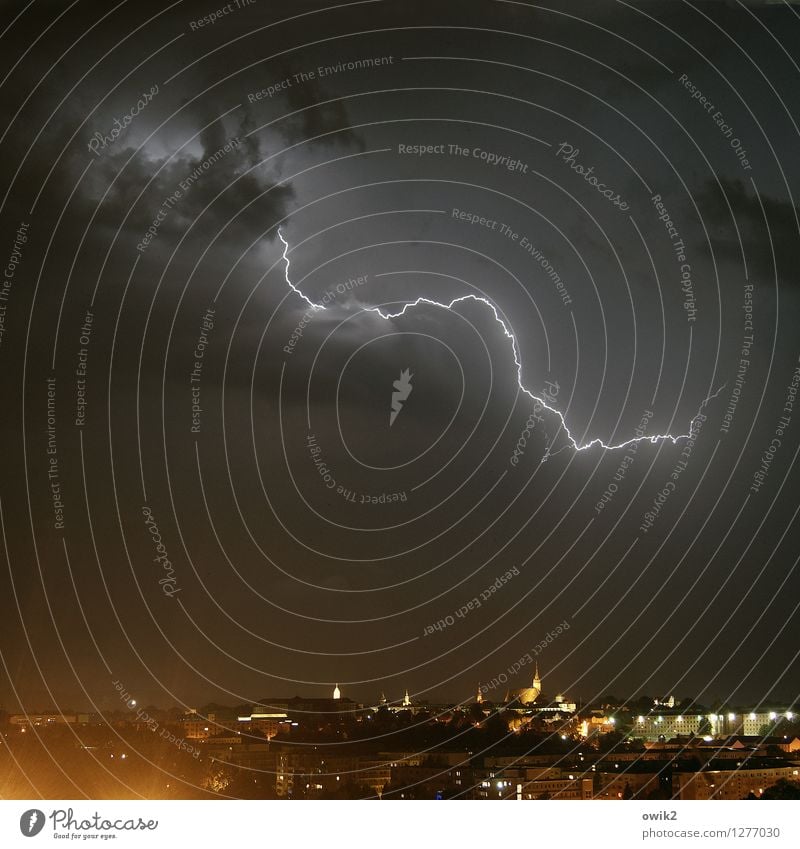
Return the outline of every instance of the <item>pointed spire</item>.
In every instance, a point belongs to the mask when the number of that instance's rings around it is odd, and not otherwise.
[[[483,695],[481,689],[480,682],[478,682],[476,701],[477,704],[482,704],[483,702]]]
[[[406,688],[403,701],[403,706],[407,706],[406,707],[411,705],[411,703],[409,695],[407,688]]]
[[[338,682],[335,686],[333,693],[333,700],[337,700],[341,698],[341,693],[338,684]]]
[[[533,679],[532,688],[536,690],[541,695],[542,687],[541,679],[540,677],[538,667],[538,660],[535,665],[534,677]]]

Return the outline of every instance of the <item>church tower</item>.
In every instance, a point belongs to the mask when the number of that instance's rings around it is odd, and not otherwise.
[[[542,689],[542,685],[541,680],[539,675],[538,664],[538,660],[535,665],[535,669],[532,687],[538,692],[536,693],[541,694]]]
[[[482,704],[484,700],[480,685],[480,682],[478,685],[476,697],[476,703],[480,705],[481,704]]]
[[[333,693],[333,699],[338,701],[341,697],[341,692],[339,688],[337,683],[335,686]]]

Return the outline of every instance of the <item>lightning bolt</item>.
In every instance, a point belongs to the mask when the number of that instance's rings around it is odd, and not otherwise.
[[[29,834],[31,833],[34,827],[38,820],[38,814],[35,810],[30,814],[28,829]]]
[[[285,263],[285,279],[289,287],[297,294],[315,311],[328,309],[324,306],[313,303],[299,288],[298,288],[291,282],[289,275],[290,261],[288,255],[289,244],[283,237],[279,227],[278,232],[279,239],[284,245],[282,256]]]
[[[457,304],[469,301],[478,302],[489,308],[506,337],[510,340],[517,371],[517,383],[520,390],[533,401],[556,416],[573,450],[581,452],[599,446],[607,450],[616,450],[637,442],[647,441],[653,444],[666,441],[676,444],[678,441],[691,438],[695,434],[696,424],[708,403],[716,397],[725,387],[725,383],[702,402],[697,412],[690,422],[687,433],[675,435],[663,434],[635,437],[616,444],[607,444],[598,437],[582,444],[575,439],[567,426],[564,415],[556,408],[547,403],[545,399],[535,394],[522,383],[522,365],[516,338],[503,320],[494,304],[484,297],[472,294],[468,294],[453,299],[447,304],[424,297],[419,297],[412,301],[405,303],[398,312],[384,313],[379,307],[365,307],[363,311],[375,313],[386,321],[403,316],[408,310],[421,305],[427,305],[452,311]],[[326,306],[315,303],[293,284],[289,276],[290,262],[288,255],[289,245],[278,228],[278,236],[284,247],[282,257],[285,263],[285,279],[288,286],[306,302],[313,311],[328,310]]]

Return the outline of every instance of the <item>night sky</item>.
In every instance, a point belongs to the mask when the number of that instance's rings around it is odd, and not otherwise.
[[[800,4],[757,2],[524,2],[380,0],[346,3],[61,2],[3,2],[0,164],[0,378],[1,386],[0,706],[10,709],[119,709],[116,679],[143,704],[192,706],[332,692],[374,705],[379,695],[448,702],[466,700],[536,646],[545,692],[589,699],[605,693],[692,696],[741,704],[798,696],[800,400],[799,180]],[[558,414],[579,446],[667,434],[684,438],[575,450]],[[410,374],[391,425],[392,395],[404,369]],[[525,667],[508,685],[526,686],[532,671]]]

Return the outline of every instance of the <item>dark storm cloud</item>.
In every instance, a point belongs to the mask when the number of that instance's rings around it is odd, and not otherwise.
[[[626,74],[677,112],[712,156],[760,278],[771,266],[760,207],[713,125],[704,128],[674,78],[703,71],[724,91],[700,52],[691,51],[646,17],[618,3],[560,2],[555,10],[479,2],[386,2],[327,12],[260,29],[321,4],[259,2],[199,32],[190,28],[197,4],[180,4],[122,47],[118,41],[163,4],[127,4],[58,65],[3,143],[0,167],[7,182],[27,156],[6,208],[6,243],[46,179],[23,268],[32,282],[63,204],[92,156],[86,145],[157,83],[160,94],[94,162],[62,221],[41,279],[28,372],[31,494],[50,591],[71,593],[59,539],[52,534],[43,469],[42,380],[49,371],[53,329],[78,241],[106,187],[112,185],[81,248],[61,323],[59,440],[69,471],[70,543],[79,588],[118,662],[160,703],[167,681],[187,700],[203,702],[210,685],[185,666],[190,660],[221,685],[257,693],[264,682],[218,654],[155,590],[141,521],[140,444],[148,490],[199,624],[258,667],[314,681],[329,674],[330,662],[247,643],[224,622],[193,580],[189,557],[228,611],[288,644],[313,648],[400,642],[453,608],[446,593],[474,569],[489,563],[473,593],[498,562],[527,562],[508,610],[485,639],[522,634],[490,660],[471,645],[464,662],[483,664],[479,675],[494,675],[556,607],[564,617],[592,596],[587,613],[571,633],[585,635],[608,613],[609,631],[566,659],[556,678],[579,694],[604,681],[664,625],[619,687],[635,689],[650,674],[683,681],[692,643],[710,644],[730,593],[697,622],[680,615],[681,592],[710,564],[692,598],[699,615],[759,526],[760,506],[736,515],[741,492],[732,486],[709,530],[702,527],[724,476],[702,466],[712,449],[731,466],[744,453],[742,477],[752,471],[744,446],[707,428],[662,532],[685,506],[686,520],[652,564],[650,535],[621,569],[613,568],[676,462],[676,452],[644,445],[626,482],[638,494],[624,520],[621,494],[580,544],[575,536],[620,464],[619,456],[565,451],[540,466],[542,432],[531,441],[523,469],[509,469],[508,456],[531,410],[517,393],[511,347],[485,308],[463,310],[478,330],[429,308],[392,322],[365,314],[338,329],[316,366],[310,402],[313,426],[338,482],[367,494],[402,486],[410,500],[397,511],[363,510],[323,487],[305,445],[306,376],[315,351],[336,322],[385,297],[464,293],[458,285],[413,275],[382,279],[315,316],[293,354],[282,349],[307,308],[286,286],[280,255],[274,225],[288,215],[294,274],[311,274],[303,288],[314,298],[355,273],[421,269],[449,273],[483,287],[510,313],[523,341],[524,373],[537,388],[557,370],[565,399],[577,374],[578,392],[568,415],[585,425],[598,393],[602,409],[589,435],[611,430],[626,390],[634,340],[646,379],[634,379],[631,406],[648,404],[657,376],[679,394],[688,335],[671,249],[640,185],[634,205],[642,230],[663,252],[666,363],[661,376],[662,327],[649,262],[625,217],[611,218],[609,229],[630,269],[639,337],[631,340],[631,305],[609,248],[579,210],[551,188],[494,171],[471,159],[416,162],[396,156],[397,142],[456,141],[517,154],[575,193],[607,223],[597,199],[527,136],[558,142],[581,121],[680,198],[674,201],[699,281],[706,269],[687,197],[641,135],[590,94],[601,96],[641,122],[675,159],[713,227],[712,245],[731,265],[739,260],[728,210],[705,165]],[[83,510],[77,431],[69,423],[78,333],[102,258],[122,221],[124,228],[99,289],[96,332],[90,347],[90,426],[84,436],[93,524],[113,598],[124,600],[124,625],[155,671],[152,677],[125,649],[103,594]],[[17,411],[1,424],[9,446],[2,495],[13,531],[12,558],[27,617],[47,618],[27,531]],[[50,62],[109,7],[83,4],[35,48],[0,91],[5,114],[12,115]],[[453,206],[518,222],[558,268],[575,298],[576,312],[565,310],[545,273],[512,242],[451,219]],[[441,644],[430,642],[349,672],[357,680],[424,663],[423,672],[408,674],[411,690],[457,675],[435,695],[451,699],[475,673],[435,662]],[[744,9],[730,4],[703,3],[753,54],[782,92],[792,92],[785,59]],[[235,135],[244,141],[204,171],[167,216],[136,269],[117,331],[112,393],[105,397],[114,322],[137,246],[165,199]],[[682,429],[705,395],[715,356],[715,314],[711,298],[703,300],[684,403],[674,421]],[[790,126],[728,40],[716,37],[713,60],[741,76],[747,102],[768,103],[769,136],[786,160],[797,147]],[[780,281],[793,282],[797,240],[793,211],[771,169],[762,197],[779,254]],[[202,371],[203,433],[191,434],[190,374],[202,316],[229,271]],[[608,309],[609,337],[579,262],[553,230],[491,191],[511,193],[554,217],[586,257]],[[358,464],[399,464],[442,432],[459,401],[460,375],[438,342],[454,349],[466,379],[464,406],[447,438],[418,464],[421,473],[390,475]],[[377,54],[394,55],[391,66],[294,83],[276,96],[250,97],[301,72]],[[651,2],[640,6],[701,46],[714,34],[686,3]],[[26,315],[18,311],[2,349],[6,397],[18,397]],[[277,612],[271,600],[308,616],[361,618],[421,607],[418,612],[344,631]],[[789,655],[774,650],[749,681],[744,666],[726,679],[727,688],[761,693]],[[13,61],[61,8],[50,3],[40,17],[24,15],[7,56]],[[59,685],[83,701],[46,625],[37,639]],[[391,431],[388,416],[393,382],[406,366],[415,373],[413,393]],[[139,61],[182,33],[104,102],[61,155],[62,147],[101,97]],[[90,667],[93,657],[74,605],[63,606],[74,653]],[[337,406],[358,463],[340,446],[335,391],[348,357],[365,342],[371,343],[348,370]],[[588,136],[583,155],[631,188],[635,181],[615,157],[598,158]],[[132,579],[140,579],[179,652],[165,648]],[[325,592],[403,582],[430,568],[431,578],[374,596]],[[155,301],[164,261],[201,210],[219,195],[178,252]],[[3,645],[19,645],[10,593],[2,594]],[[502,259],[521,281],[519,288],[487,260],[458,250],[459,244]],[[18,678],[40,699],[44,690],[19,649]],[[695,532],[705,541],[673,582],[668,578]],[[113,47],[113,54],[59,107],[59,101],[94,60]],[[336,525],[372,527],[410,520],[393,534],[352,533]],[[114,485],[134,562],[130,571],[118,533]],[[412,494],[418,479],[442,465],[455,458],[440,480]],[[419,55],[453,55],[492,62],[401,61]],[[446,215],[401,217],[386,214],[407,208],[443,209]],[[510,130],[470,129],[438,118],[491,122]],[[324,161],[375,147],[391,151],[321,166]],[[630,626],[599,672],[586,668]],[[333,523],[318,522],[294,491],[294,484]],[[267,601],[255,597],[231,571],[224,552]],[[762,625],[751,639],[753,656],[773,635]],[[604,519],[619,507],[620,525],[606,541]],[[387,187],[334,195],[340,188],[383,181]],[[704,667],[682,686],[704,688],[710,678]],[[792,554],[789,542],[770,568],[786,570]],[[667,670],[660,669],[665,645],[681,649]],[[602,384],[606,345],[613,348],[611,379]],[[749,139],[757,132],[745,111],[734,107]],[[789,31],[786,9],[762,14]],[[775,428],[771,420],[756,429],[756,448]],[[190,280],[195,262],[220,230],[222,234]],[[753,610],[769,604],[767,592],[756,586]],[[778,516],[763,532],[776,538],[785,529]],[[778,383],[791,374],[788,340]],[[173,502],[184,532],[185,555],[174,525]],[[109,429],[114,439],[115,480],[110,479]],[[544,327],[531,309],[530,292],[542,306]],[[587,16],[608,33],[567,16]],[[18,310],[32,291],[18,286]],[[733,628],[713,645],[722,654]],[[277,419],[281,376],[284,421]],[[291,538],[272,510],[308,547]],[[364,244],[398,243],[362,253]],[[641,46],[675,70],[671,76]],[[534,104],[565,113],[573,125]],[[739,322],[722,332],[740,339]],[[369,95],[371,88],[412,91]],[[187,291],[173,327],[177,296]],[[262,349],[256,347],[277,308]]]
[[[318,81],[311,81],[293,91],[297,108],[306,107],[296,118],[282,121],[265,132],[248,134],[263,123],[264,112],[246,98],[265,71],[259,64],[269,53],[279,53],[278,43],[252,37],[236,45],[237,65],[256,64],[249,74],[229,79],[231,68],[225,53],[203,56],[208,44],[189,35],[176,41],[124,81],[125,73],[141,60],[122,37],[140,24],[144,9],[122,11],[99,25],[90,42],[68,52],[56,72],[39,63],[24,61],[13,71],[14,84],[0,89],[0,101],[7,116],[23,109],[5,140],[4,170],[9,183],[18,164],[25,162],[4,211],[10,217],[24,216],[30,206],[29,189],[47,185],[42,199],[66,197],[89,161],[95,159],[83,187],[73,198],[74,221],[84,221],[113,180],[112,186],[95,219],[96,225],[115,229],[129,212],[124,232],[136,243],[162,203],[185,178],[234,136],[242,140],[233,155],[224,156],[203,174],[163,226],[163,232],[180,233],[215,196],[221,195],[205,216],[204,229],[223,225],[255,198],[261,196],[251,215],[236,221],[242,240],[261,231],[249,223],[284,218],[293,187],[283,181],[282,161],[260,162],[312,135],[325,135],[320,145],[358,148],[361,144],[355,132],[337,132],[348,127],[347,107],[342,102],[316,107],[328,94]],[[89,54],[97,53],[118,42],[122,45],[99,68],[130,58],[131,66],[109,76],[96,69],[63,104],[62,97],[73,85]],[[88,144],[96,133],[106,135],[152,85],[160,87],[156,96],[111,143],[90,154]],[[179,8],[157,22],[159,35],[149,43],[150,51],[165,44],[186,25],[187,10]],[[60,22],[68,31],[46,37],[62,50],[82,33],[73,14]],[[15,31],[19,42],[36,37],[42,24],[25,15]],[[171,73],[196,61],[188,95],[184,75],[168,86],[164,81]],[[290,57],[271,64],[270,76],[290,71]],[[269,15],[253,10],[254,23],[269,23]],[[88,233],[90,240],[106,240],[108,231]],[[20,94],[32,92],[39,83],[38,95],[24,102]],[[144,138],[166,120],[165,125],[149,143]],[[68,148],[63,145],[73,132],[78,132]],[[197,132],[200,138],[180,149]],[[31,136],[43,128],[34,145]],[[132,44],[147,37],[139,32]],[[152,3],[151,15],[162,8]],[[143,198],[135,201],[146,185]]]
[[[743,251],[750,270],[751,279],[763,286],[774,287],[776,273],[780,282],[795,288],[799,282],[797,269],[800,258],[800,234],[798,230],[798,209],[789,201],[765,195],[757,197],[750,185],[739,179],[722,179],[721,188],[711,180],[703,192],[697,194],[700,205],[707,213],[710,224],[712,244],[716,253],[727,260],[741,264]]]
[[[244,123],[216,120],[201,131],[198,138],[199,151],[155,158],[142,151],[123,169],[134,150],[128,147],[99,160],[91,176],[98,193],[111,183],[112,188],[101,207],[100,223],[112,227],[128,214],[126,228],[132,236],[140,238],[154,219],[165,200],[188,181],[189,187],[159,228],[159,234],[180,235],[203,213],[202,226],[205,231],[215,232],[231,223],[244,243],[248,235],[260,232],[253,222],[280,219],[286,215],[292,194],[291,186],[268,178],[261,164],[264,158],[256,141],[243,138],[246,128]],[[246,207],[250,208],[247,216],[238,215]],[[143,197],[139,197],[145,185],[148,189]]]
[[[336,91],[323,84],[322,80],[318,79],[301,85],[295,84],[286,89],[287,112],[294,113],[281,122],[285,131],[299,139],[313,139],[320,137],[318,143],[331,147],[336,146],[345,146],[363,151],[365,145],[356,132],[349,128],[349,116],[345,101],[336,96]],[[284,61],[278,67],[281,79],[294,79],[294,75],[309,70],[298,62]]]

